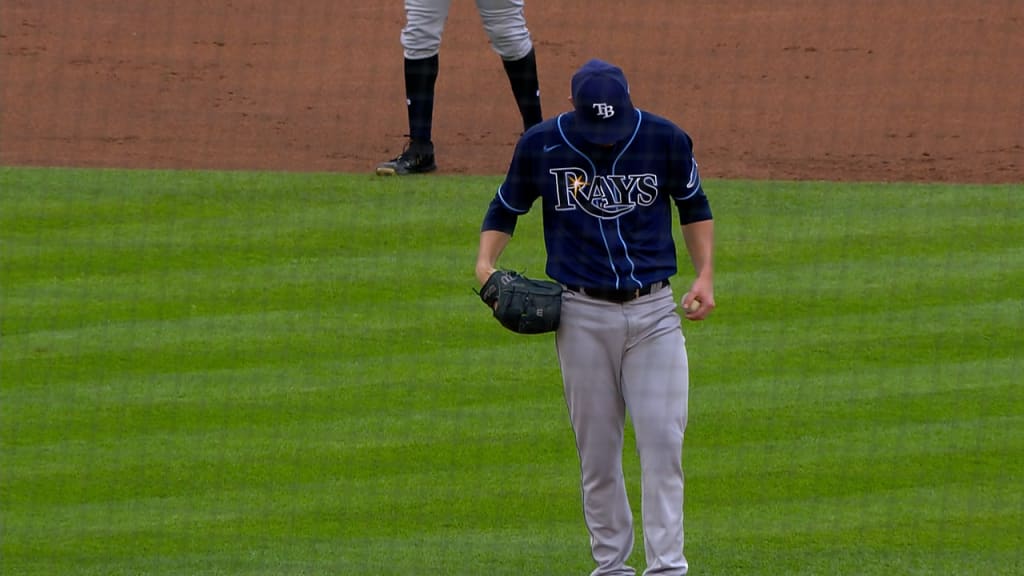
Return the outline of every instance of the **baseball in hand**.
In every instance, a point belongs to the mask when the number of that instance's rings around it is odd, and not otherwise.
[[[700,307],[701,303],[698,299],[693,299],[686,308],[688,312],[696,312]]]

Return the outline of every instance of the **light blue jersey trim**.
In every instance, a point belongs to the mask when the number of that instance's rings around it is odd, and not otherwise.
[[[702,182],[699,174],[698,165],[695,158],[691,157],[692,165],[688,183],[686,185],[686,190],[692,190],[690,193],[682,197],[677,197],[673,196],[673,200],[681,201],[689,199],[702,192]]]
[[[577,147],[573,145],[567,136],[562,125],[562,120],[566,113],[558,115],[556,122],[560,136],[568,147],[586,160],[590,167],[590,176],[591,180],[596,179],[596,166],[591,159]],[[597,226],[601,236],[602,241],[605,248],[609,267],[615,278],[615,288],[618,289],[620,281],[619,277],[605,231],[599,218]]]
[[[636,109],[637,117],[637,122],[633,132],[628,141],[623,148],[622,152],[618,155],[612,165],[612,174],[616,174],[616,169],[618,161],[635,140],[639,131],[642,120],[643,114],[640,109]]]
[[[642,283],[636,278],[635,274],[636,266],[629,254],[629,248],[622,234],[620,221],[617,218],[616,223],[616,231],[620,242],[623,247],[624,256],[630,267],[629,276],[631,280],[637,284],[637,287],[642,287]],[[620,288],[617,281],[616,289]]]
[[[592,160],[569,140],[562,125],[562,120],[566,113],[559,115],[556,121],[560,136],[568,147],[586,160],[590,167],[590,176],[591,180],[596,179],[596,166]],[[608,260],[608,264],[611,271],[615,278],[615,287],[618,288],[619,284],[619,277],[605,231],[599,218],[597,226],[601,236]]]
[[[629,247],[622,233],[620,220],[615,216],[616,235],[619,243],[622,247],[625,260],[628,265],[628,278],[640,288],[643,283],[635,276],[636,266],[630,255]],[[556,123],[560,136],[568,147],[586,160],[590,167],[590,175],[592,180],[596,179],[597,171],[594,163],[591,158],[584,153],[569,140],[562,125],[562,120],[566,113],[557,116]],[[604,219],[598,219],[598,226],[608,259],[608,265],[615,279],[615,289],[621,289],[622,281],[611,250],[604,227],[601,223]],[[613,162],[611,172],[614,176],[616,172],[618,162],[636,139],[643,119],[643,114],[640,109],[636,109],[637,119],[633,132],[624,146]]]
[[[635,277],[636,266],[629,253],[629,247],[625,239],[622,234],[620,221],[616,218],[616,231],[623,249],[624,256],[630,267],[629,276],[632,281],[636,283],[638,287],[642,287],[642,283]],[[617,163],[636,139],[642,120],[643,114],[640,109],[636,109],[637,115],[637,122],[632,135],[612,164],[612,174],[617,174]],[[620,288],[617,274],[616,289]]]
[[[497,192],[497,197],[504,207],[510,211],[514,212],[518,214],[526,214],[530,209],[519,209],[512,206],[504,199],[502,192],[503,184],[499,186]]]
[[[557,118],[556,122],[560,136],[568,147],[585,159],[591,166],[592,173],[596,174],[596,168],[591,159],[574,145],[570,141],[567,136],[562,125],[563,117],[568,113],[562,113]]]

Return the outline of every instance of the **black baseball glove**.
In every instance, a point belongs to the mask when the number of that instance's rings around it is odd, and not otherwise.
[[[478,293],[481,299],[493,312],[494,317],[505,327],[511,331],[523,334],[534,334],[555,331],[558,327],[560,318],[562,286],[555,282],[531,279],[512,271],[500,270],[493,272]]]

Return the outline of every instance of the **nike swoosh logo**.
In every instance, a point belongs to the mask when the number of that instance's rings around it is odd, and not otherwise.
[[[555,144],[557,145],[548,146],[544,146],[543,149],[545,153],[550,152],[562,146],[561,144]]]

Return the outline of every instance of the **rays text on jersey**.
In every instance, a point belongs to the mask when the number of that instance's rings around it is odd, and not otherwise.
[[[593,216],[600,218],[614,218],[631,211],[640,206],[649,206],[654,203],[658,195],[658,180],[656,174],[602,175],[589,178],[587,172],[579,168],[553,168],[549,172],[555,180],[556,202],[555,210],[566,211],[580,209]]]

